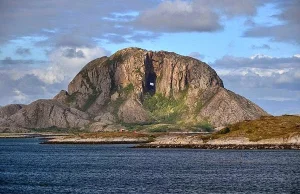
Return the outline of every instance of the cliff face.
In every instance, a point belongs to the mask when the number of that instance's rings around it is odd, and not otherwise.
[[[109,112],[115,116],[117,121],[132,123],[140,123],[152,121],[161,122],[166,121],[161,117],[165,117],[163,111],[167,114],[172,116],[173,121],[193,124],[205,121],[217,127],[247,119],[255,119],[267,114],[266,112],[248,100],[230,91],[226,90],[223,86],[223,82],[212,68],[206,64],[198,60],[188,57],[165,51],[154,52],[136,48],[129,48],[118,51],[110,57],[103,57],[90,62],[80,71],[70,83],[68,87],[68,92],[61,92],[62,94],[54,99],[61,99],[72,107],[85,111],[94,116]],[[151,103],[157,95],[163,96],[164,100],[168,100],[167,104],[160,104],[170,110],[159,110],[159,101],[152,106],[157,106],[156,110],[150,110],[144,104],[150,101]],[[181,114],[175,110],[178,103],[180,107]],[[171,101],[177,102],[177,105],[172,105]]]
[[[81,127],[90,122],[97,122],[91,126],[99,126],[103,129],[103,123],[172,123],[189,126],[207,122],[216,127],[248,119],[255,119],[267,113],[248,100],[224,88],[222,81],[212,68],[199,60],[165,51],[154,52],[136,48],[128,48],[119,51],[109,57],[104,57],[91,61],[78,73],[70,83],[67,92],[63,90],[54,97],[54,101],[42,102],[38,101],[20,110],[15,114],[8,117],[19,126],[34,127],[46,127],[51,126],[64,127]],[[59,111],[47,120],[48,114],[54,105]],[[29,116],[34,113],[29,110],[39,111],[39,116]],[[46,108],[40,108],[42,104],[46,104]]]
[[[6,119],[17,112],[25,106],[26,105],[20,104],[12,104],[2,107],[0,107],[0,119],[3,118],[1,119]]]
[[[89,124],[89,118],[88,114],[73,108],[70,108],[63,104],[54,100],[38,100],[26,106],[19,110],[14,114],[13,114],[6,119],[0,120],[0,126],[4,127],[15,128],[21,127],[24,128],[48,128],[52,127],[65,128],[73,128],[82,127]],[[13,129],[10,131],[14,131]]]

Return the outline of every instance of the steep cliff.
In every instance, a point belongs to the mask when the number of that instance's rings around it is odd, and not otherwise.
[[[90,127],[92,131],[113,130],[115,126],[130,124],[172,124],[187,128],[206,124],[217,127],[245,120],[255,119],[268,114],[250,101],[224,88],[222,81],[214,70],[205,63],[193,58],[166,51],[153,52],[138,48],[127,48],[117,52],[109,57],[103,57],[90,62],[73,78],[68,87],[68,91],[62,90],[51,100],[39,100],[19,110],[14,111],[10,114],[1,115],[0,126],[16,126],[28,128],[44,128],[53,126],[62,128],[75,127]]]
[[[134,123],[156,122],[177,123],[195,125],[204,122],[210,123],[216,127],[248,119],[255,119],[267,114],[266,112],[248,100],[230,91],[226,90],[223,86],[223,82],[212,68],[206,64],[193,58],[166,51],[153,52],[137,48],[128,48],[119,51],[109,57],[104,57],[92,61],[85,66],[75,77],[70,83],[68,87],[68,92],[64,91],[54,98],[61,100],[70,106],[87,112],[95,117],[109,111],[115,118],[117,122]]]

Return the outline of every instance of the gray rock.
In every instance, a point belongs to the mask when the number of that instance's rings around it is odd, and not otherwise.
[[[65,105],[55,100],[38,100],[26,106],[8,118],[0,124],[2,126],[8,126],[13,127],[11,126],[26,128],[47,128],[51,127],[64,128],[77,128],[86,126],[90,123],[88,114],[73,108],[68,107]]]
[[[180,100],[187,108],[183,115],[177,118],[176,122],[185,123],[198,123],[204,121],[210,122],[215,127],[223,126],[244,120],[248,120],[255,119],[268,114],[256,105],[243,97],[225,89],[222,81],[215,71],[205,63],[193,58],[166,51],[153,52],[138,48],[127,48],[119,51],[109,57],[103,57],[89,62],[74,78],[68,86],[68,91],[61,90],[52,100],[38,100],[26,106],[16,105],[12,105],[0,108],[0,127],[41,128],[53,127],[66,128],[81,128],[89,125],[92,131],[116,130],[121,122],[130,123],[142,123],[152,121],[153,117],[147,108],[144,107],[145,96],[153,95],[158,93],[171,100]],[[90,118],[94,118],[94,124],[90,123]],[[172,107],[169,112],[173,112]],[[181,97],[185,94],[184,98]]]
[[[11,104],[0,108],[0,119],[3,118],[1,119],[6,119],[17,112],[21,109],[27,105],[19,104]]]

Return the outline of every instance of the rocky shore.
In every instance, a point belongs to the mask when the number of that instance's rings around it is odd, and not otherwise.
[[[136,148],[179,148],[198,149],[230,149],[243,150],[247,149],[251,150],[266,149],[278,150],[279,149],[291,149],[300,150],[300,145],[292,144],[248,144],[244,145],[240,144],[226,144],[220,145],[222,144],[217,145],[211,144],[140,144],[136,146],[133,147]]]
[[[115,138],[113,139],[51,139],[41,142],[41,144],[139,144],[148,143],[150,142],[146,139],[125,139]]]

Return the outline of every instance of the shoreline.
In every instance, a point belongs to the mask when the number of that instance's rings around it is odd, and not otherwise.
[[[40,142],[40,144],[86,144],[84,145],[89,144],[142,144],[149,143],[149,141],[42,141],[44,142]]]
[[[217,150],[221,149],[228,150],[232,149],[239,150],[261,150],[265,149],[276,150],[280,150],[284,149],[289,150],[300,150],[300,145],[296,144],[220,144],[216,145],[212,144],[141,144],[133,147],[134,148],[172,148],[193,149],[204,149]]]

